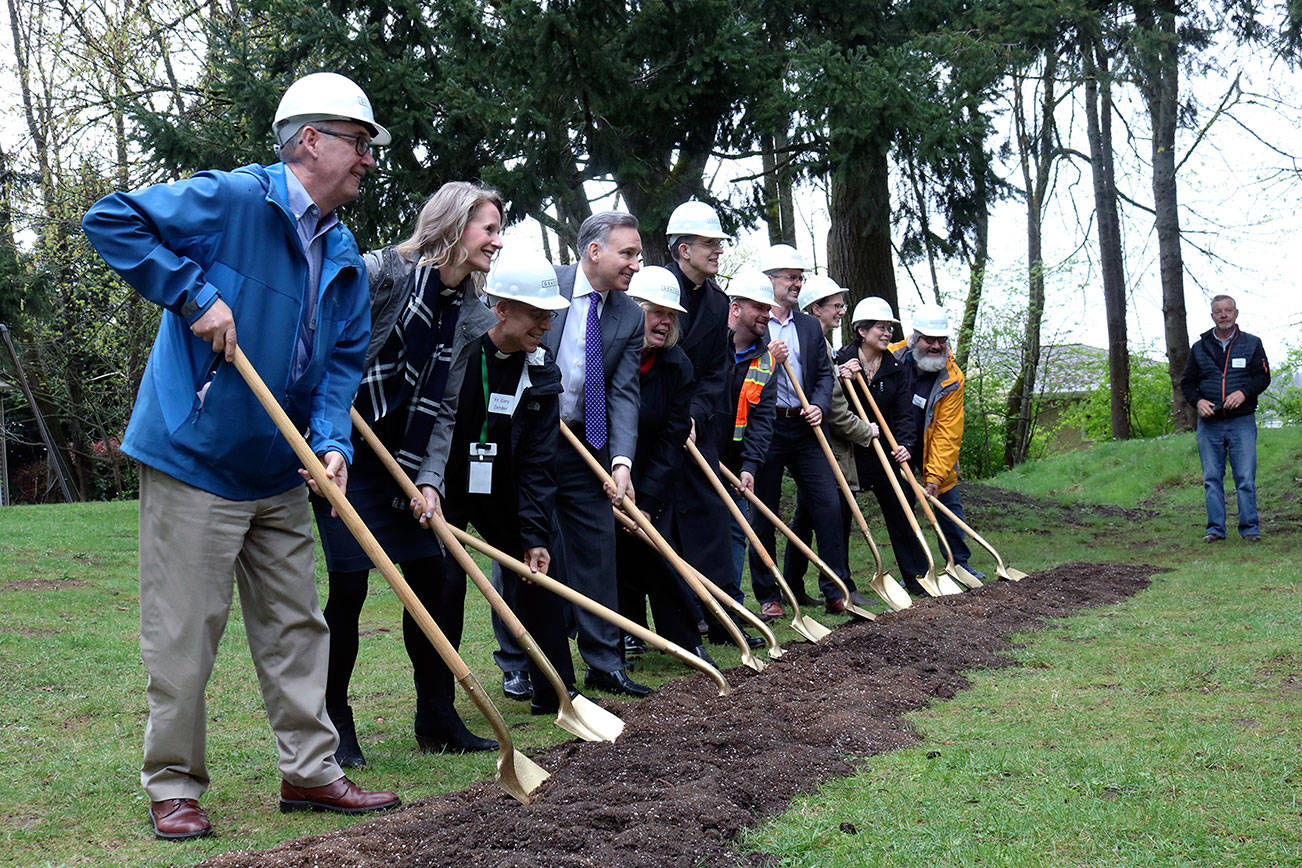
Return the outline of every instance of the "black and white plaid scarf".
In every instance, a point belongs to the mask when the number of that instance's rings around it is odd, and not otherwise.
[[[375,426],[380,437],[390,447],[399,463],[414,475],[421,465],[439,406],[444,399],[452,357],[452,346],[465,284],[455,288],[442,286],[436,266],[416,268],[415,284],[407,304],[375,359],[364,373],[355,403],[362,416]],[[431,282],[438,291],[429,289]]]

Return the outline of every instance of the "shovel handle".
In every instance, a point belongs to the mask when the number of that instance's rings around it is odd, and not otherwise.
[[[910,466],[905,462],[901,467],[903,474],[914,490],[920,505],[939,538],[947,558],[947,563],[952,564],[954,560],[950,546],[941,529],[937,518],[929,502],[929,497],[914,475]],[[874,398],[862,373],[856,371],[855,379],[867,400],[882,432],[894,452],[898,446],[891,430]],[[867,416],[858,398],[858,393],[847,378],[846,384],[848,392],[855,404],[860,416],[867,422]]]
[[[296,454],[317,485],[318,493],[325,496],[364,551],[379,570],[457,680],[461,681],[470,675],[470,670],[406,582],[351,504],[328,477],[322,464],[242,351],[237,345],[235,352],[234,365]]]
[[[866,521],[843,473],[820,426],[811,426],[818,442],[829,464],[844,499],[849,507],[862,534],[868,543],[874,558],[876,571],[879,575],[884,572],[880,553],[872,537]],[[808,409],[810,405],[798,380],[788,361],[784,359],[783,368],[803,408]]]
[[[692,568],[673,549],[630,497],[624,494],[618,506],[636,522],[641,530],[654,542],[656,546],[716,619],[730,634],[739,647],[745,647],[745,640],[714,598],[697,581]],[[567,425],[562,421],[559,426],[562,434],[602,483],[610,486],[613,491],[616,487],[613,479]]]
[[[791,530],[789,526],[752,491],[742,487],[741,480],[720,461],[718,465],[718,473],[772,524],[812,563],[826,576],[842,590],[848,600],[849,592],[843,581],[817,554],[809,545]]]
[[[512,634],[529,654],[559,696],[568,700],[568,692],[558,673],[528,632],[526,628],[465,549],[451,533],[450,527],[442,516],[435,512],[430,519],[432,529],[444,546],[453,556]],[[422,499],[419,490],[355,407],[349,411],[353,425],[408,498]]]

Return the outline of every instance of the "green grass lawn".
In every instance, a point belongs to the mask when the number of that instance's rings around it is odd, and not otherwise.
[[[1073,560],[1148,563],[1168,568],[1146,592],[1122,604],[1071,618],[1024,638],[1017,668],[973,673],[973,688],[909,718],[925,737],[916,747],[867,759],[856,776],[835,782],[749,833],[744,844],[794,865],[943,864],[1297,864],[1302,862],[1302,630],[1296,566],[1302,509],[1298,493],[1302,430],[1262,431],[1259,482],[1265,541],[1252,549],[1235,538],[1218,546],[1203,546],[1200,477],[1191,435],[1101,446],[1020,469],[995,482],[1069,507],[1013,506],[969,514],[1011,565],[1030,571]],[[145,709],[135,572],[135,503],[0,508],[0,758],[0,864],[188,864],[231,849],[255,848],[356,822],[346,816],[278,813],[274,743],[264,717],[237,607],[233,609],[209,691],[209,760],[213,784],[204,802],[218,830],[212,839],[176,845],[153,840],[138,779]],[[352,700],[370,768],[354,775],[363,785],[396,789],[408,800],[453,789],[492,774],[495,756],[422,756],[413,750],[410,670],[402,646],[398,603],[381,579],[373,576]],[[570,736],[500,697],[484,603],[470,590],[463,654],[505,713],[519,746],[528,752]],[[685,671],[667,659],[653,654],[636,674],[654,685]],[[712,648],[723,666],[736,666],[737,653]],[[488,733],[473,711],[466,711],[472,730]]]

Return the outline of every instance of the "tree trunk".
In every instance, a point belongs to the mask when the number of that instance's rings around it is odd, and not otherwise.
[[[1108,350],[1111,399],[1111,428],[1114,439],[1124,440],[1130,437],[1129,413],[1130,399],[1124,268],[1117,201],[1111,129],[1112,104],[1107,50],[1097,39],[1087,37],[1081,51],[1085,62],[1085,106],[1098,230],[1105,310],[1109,343]]]
[[[1185,300],[1176,175],[1175,140],[1179,106],[1179,38],[1176,31],[1177,10],[1174,3],[1159,1],[1155,9],[1141,4],[1136,5],[1137,20],[1150,31],[1154,39],[1160,39],[1144,67],[1144,80],[1140,89],[1146,99],[1152,125],[1152,178],[1163,302],[1164,330],[1173,400],[1173,421],[1176,430],[1192,430],[1196,417],[1196,409],[1185,400],[1180,383],[1190,350]]]
[[[843,166],[832,178],[828,246],[829,276],[847,288],[851,310],[857,301],[870,296],[878,296],[886,300],[898,314],[899,310],[890,232],[890,197],[886,148],[882,147],[877,152]]]
[[[989,193],[986,161],[983,143],[975,143],[981,154],[980,167],[975,176],[974,195],[979,211],[975,231],[975,246],[970,263],[969,287],[965,302],[962,320],[956,342],[955,353],[956,363],[960,369],[966,371],[970,352],[971,341],[979,311],[989,253]]]

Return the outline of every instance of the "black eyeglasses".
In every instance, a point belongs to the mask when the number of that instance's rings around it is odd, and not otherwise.
[[[322,128],[312,127],[319,133],[331,136],[353,140],[354,150],[359,157],[364,157],[372,152],[371,139],[364,134],[340,132]]]

